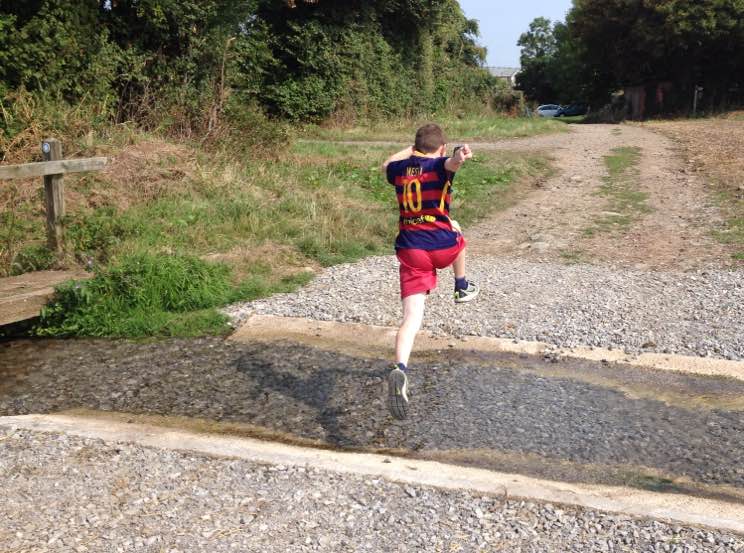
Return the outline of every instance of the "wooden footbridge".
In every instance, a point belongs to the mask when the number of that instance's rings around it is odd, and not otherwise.
[[[38,317],[43,307],[53,295],[55,286],[70,280],[79,280],[89,278],[90,274],[83,271],[40,271],[13,277],[0,279],[0,326],[11,324]]]
[[[108,159],[103,157],[68,160],[63,159],[61,143],[56,138],[43,141],[41,148],[44,161],[19,165],[0,165],[0,180],[39,177],[43,177],[45,196],[47,239],[48,248],[61,259],[64,253],[64,219],[65,213],[64,190],[64,174],[71,173],[97,171],[101,170],[108,164]],[[90,274],[80,270],[71,271],[41,271],[8,278],[0,278],[0,326],[15,323],[39,316],[42,308],[54,293],[54,287],[68,280],[89,278]]]

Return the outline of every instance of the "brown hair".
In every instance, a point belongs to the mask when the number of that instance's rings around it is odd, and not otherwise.
[[[442,146],[446,144],[446,138],[442,129],[436,124],[431,123],[425,125],[418,129],[415,139],[415,149],[420,152],[427,154],[434,153]]]

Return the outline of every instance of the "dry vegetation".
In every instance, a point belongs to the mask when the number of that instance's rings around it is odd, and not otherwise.
[[[717,235],[724,242],[737,245],[739,252],[734,256],[744,260],[744,112],[732,112],[723,117],[697,120],[655,122],[647,124],[654,129],[658,130],[671,137],[680,144],[687,161],[685,171],[703,174],[718,197],[722,208],[727,218],[727,228]]]

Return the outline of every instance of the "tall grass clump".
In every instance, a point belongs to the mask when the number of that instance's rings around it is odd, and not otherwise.
[[[61,336],[130,337],[212,334],[226,330],[226,318],[213,309],[229,302],[235,294],[230,278],[230,270],[226,265],[209,263],[198,258],[185,255],[157,255],[141,253],[127,256],[119,263],[99,273],[89,281],[68,283],[59,287],[53,300],[44,308],[36,334],[44,336]]]

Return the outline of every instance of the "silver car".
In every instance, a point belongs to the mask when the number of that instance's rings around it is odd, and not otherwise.
[[[545,104],[547,105],[542,105],[538,107],[537,112],[539,116],[544,117],[555,117],[558,112],[561,108],[561,106],[556,104]]]

